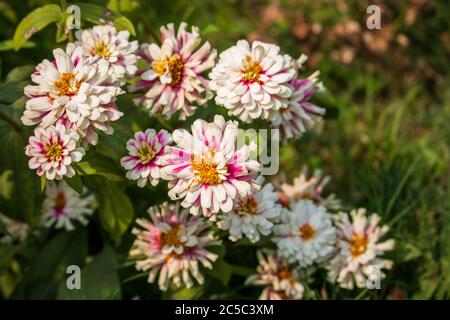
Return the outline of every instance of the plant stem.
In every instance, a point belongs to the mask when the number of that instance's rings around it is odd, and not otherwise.
[[[62,11],[65,11],[67,7],[67,1],[65,0],[60,0],[60,5],[62,9]]]

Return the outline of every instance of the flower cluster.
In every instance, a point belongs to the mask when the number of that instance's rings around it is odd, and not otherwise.
[[[74,170],[70,165],[71,161],[80,161],[80,152],[69,161],[72,150],[76,149],[74,144],[96,144],[98,140],[97,130],[107,134],[112,134],[113,130],[111,124],[122,116],[116,105],[117,96],[124,92],[120,86],[123,82],[124,74],[133,74],[135,70],[137,42],[128,42],[128,33],[123,31],[117,32],[112,26],[97,26],[90,30],[80,30],[77,34],[78,41],[68,44],[66,50],[60,49],[53,50],[53,60],[43,60],[37,67],[31,78],[34,84],[26,86],[24,90],[27,99],[25,110],[21,119],[24,125],[37,125],[34,136],[30,137],[27,155],[31,157],[30,162],[30,168],[37,169],[38,175],[45,175],[48,180],[59,179],[66,175],[70,176],[74,174]]]
[[[180,111],[179,119],[184,119],[195,111],[195,104],[204,105],[211,96],[207,79],[201,74],[214,66],[216,55],[216,50],[212,49],[210,43],[206,42],[200,47],[201,40],[198,28],[193,26],[191,31],[186,30],[188,24],[182,23],[176,33],[173,24],[161,27],[161,45],[143,43],[138,54],[149,64],[146,69],[138,72],[139,82],[129,88],[133,91],[144,90],[144,94],[137,98],[135,102],[142,105],[149,110],[150,115],[160,114],[168,118]]]
[[[137,237],[130,255],[137,260],[136,265],[136,270],[148,271],[148,282],[153,283],[159,273],[158,283],[160,290],[167,290],[171,282],[177,287],[183,285],[189,288],[194,285],[193,277],[200,284],[204,284],[204,278],[200,271],[200,265],[206,268],[212,269],[212,263],[219,257],[214,253],[208,251],[208,247],[221,244],[207,229],[210,223],[205,221],[200,217],[191,216],[186,209],[182,209],[177,205],[164,203],[159,207],[152,207],[148,210],[151,220],[143,219],[136,219],[141,228],[135,228],[132,232]]]
[[[365,288],[367,279],[372,280],[378,276],[383,277],[386,275],[380,270],[392,268],[392,261],[382,258],[384,253],[393,249],[394,245],[394,240],[390,239],[382,242],[378,242],[389,231],[389,227],[385,225],[379,227],[380,217],[376,214],[366,216],[366,210],[361,208],[357,210],[353,210],[348,214],[341,211],[336,217],[337,236],[336,253],[330,263],[329,272],[330,279],[337,282],[342,287],[348,289],[353,289],[355,283],[358,288]]]
[[[317,78],[317,72],[305,79],[298,77],[299,70],[307,58],[303,55],[296,61],[288,55],[280,53],[280,48],[273,44],[256,41],[250,45],[246,40],[239,40],[237,44],[221,53],[217,64],[210,73],[210,88],[216,92],[216,103],[224,106],[229,110],[229,114],[236,116],[243,121],[250,122],[259,118],[268,120],[274,128],[281,129],[281,137],[285,140],[299,136],[325,113],[325,109],[318,107],[309,101],[314,94],[321,89],[321,85]]]

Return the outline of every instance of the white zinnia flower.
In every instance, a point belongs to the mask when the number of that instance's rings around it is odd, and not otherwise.
[[[216,240],[209,229],[210,224],[199,217],[191,216],[185,208],[180,210],[179,205],[164,203],[160,206],[151,207],[148,211],[151,221],[144,219],[136,219],[137,224],[142,228],[134,228],[132,232],[137,238],[129,255],[136,259],[136,270],[149,271],[148,282],[153,283],[159,273],[158,283],[160,290],[166,291],[171,283],[178,287],[185,286],[189,288],[194,285],[193,277],[200,284],[204,284],[204,278],[200,272],[200,266],[212,269],[212,264],[219,256],[207,250],[207,247],[220,245],[220,241]]]
[[[184,119],[195,111],[195,105],[204,105],[207,101],[212,96],[208,88],[208,81],[201,74],[213,67],[217,53],[215,49],[211,49],[210,43],[206,42],[199,48],[201,40],[198,28],[193,26],[190,32],[186,30],[187,24],[181,23],[177,32],[175,32],[173,23],[161,28],[162,40],[161,46],[154,43],[150,44],[142,44],[139,54],[148,64],[148,68],[139,74],[141,80],[130,88],[131,91],[144,89],[145,93],[136,99],[135,103],[141,103],[148,109],[150,115],[161,114],[169,119],[176,111],[180,111],[179,119]]]
[[[101,130],[102,126],[98,124],[112,118],[117,120],[122,114],[114,108],[104,107],[115,103],[116,96],[123,92],[117,84],[113,82],[108,73],[108,62],[104,60],[96,61],[92,58],[86,58],[80,46],[66,52],[61,49],[53,49],[54,61],[45,60],[36,67],[36,72],[32,74],[32,81],[37,85],[27,85],[24,90],[26,95],[30,98],[26,103],[26,108],[21,119],[25,125],[40,125],[44,128],[62,121],[69,121],[71,128],[83,131],[92,126]],[[116,114],[113,117],[105,112]]]
[[[137,57],[135,53],[138,48],[138,41],[129,41],[130,32],[123,30],[118,32],[113,26],[105,25],[99,25],[90,29],[78,30],[75,34],[78,41],[74,43],[69,43],[67,47],[74,47],[81,46],[84,50],[85,55],[88,57],[94,57],[107,61],[109,66],[108,74],[110,74],[113,80],[122,80],[126,75],[133,76],[137,69],[136,65]]]
[[[379,227],[380,218],[377,214],[373,214],[368,217],[366,214],[366,209],[361,208],[357,210],[353,210],[348,214],[341,211],[336,217],[337,239],[337,252],[335,257],[330,261],[329,272],[330,280],[339,284],[342,288],[353,289],[355,283],[358,288],[362,288],[366,286],[367,279],[372,279],[377,276],[386,277],[381,269],[389,269],[394,265],[392,261],[382,258],[385,252],[393,249],[395,242],[391,239],[383,242],[379,242],[382,237],[389,231],[389,227],[385,225]]]
[[[221,53],[219,57],[219,61],[210,73],[210,88],[217,92],[216,103],[224,106],[228,109],[230,114],[238,117],[242,120],[248,122],[258,118],[271,119],[275,116],[274,112],[287,107],[289,99],[293,92],[292,86],[288,82],[297,76],[297,69],[292,58],[287,55],[281,55],[279,47],[273,44],[256,41],[250,46],[246,40],[239,40],[237,44]]]
[[[272,184],[268,183],[259,191],[254,191],[246,198],[238,200],[232,211],[221,216],[221,221],[218,222],[219,227],[225,230],[229,230],[230,235],[229,240],[236,241],[242,238],[243,234],[248,237],[252,243],[259,241],[261,234],[266,236],[271,233],[275,222],[277,222],[281,211],[281,206],[277,204],[278,196],[274,189]]]
[[[336,231],[332,224],[331,215],[326,211],[325,207],[317,206],[310,200],[301,200],[291,205],[291,211],[284,209],[281,214],[281,222],[274,227],[274,236],[273,240],[276,242],[278,249],[278,254],[286,258],[288,262],[292,263],[297,262],[301,267],[305,267],[324,261],[330,254],[334,248],[336,236]]]
[[[184,129],[178,129],[173,132],[172,137],[177,146],[166,146],[165,153],[160,160],[162,178],[169,181],[169,197],[173,200],[184,199],[181,205],[186,208],[190,208],[191,214],[198,214],[200,207],[205,215],[215,219],[218,211],[230,212],[239,197],[244,198],[251,194],[253,189],[259,188],[254,178],[261,166],[257,161],[250,159],[250,152],[256,148],[256,144],[244,145],[236,150],[236,144],[238,132],[238,121],[226,121],[222,116],[216,115],[213,122],[209,123],[201,119],[197,119],[192,126],[192,134]]]
[[[262,300],[299,300],[303,298],[304,287],[299,280],[299,273],[297,269],[291,266],[280,256],[270,250],[262,250],[257,252],[258,261],[257,274],[251,276],[246,280],[246,284],[264,286],[264,288],[259,299]]]
[[[322,171],[318,169],[314,170],[313,176],[309,177],[307,166],[304,166],[299,176],[295,177],[292,185],[283,182],[280,187],[281,191],[280,197],[285,205],[289,206],[290,202],[306,199],[312,200],[316,204],[321,205],[329,209],[339,209],[341,206],[340,200],[333,194],[324,197],[323,193],[326,186],[330,180],[330,176],[322,176]]]
[[[127,171],[126,175],[128,179],[137,180],[137,185],[141,188],[145,186],[148,180],[153,186],[158,184],[160,176],[160,169],[161,167],[158,163],[159,159],[164,153],[164,147],[172,142],[171,135],[165,130],[161,130],[157,132],[153,129],[148,129],[144,132],[136,132],[133,139],[128,140],[127,147],[129,154],[121,159],[121,164]]]
[[[52,226],[57,229],[63,228],[69,232],[75,228],[74,223],[77,222],[87,226],[88,222],[87,217],[93,213],[92,205],[95,199],[93,195],[85,196],[80,195],[63,181],[59,182],[48,182],[46,188],[46,197],[42,206],[42,224],[48,228]]]
[[[0,222],[4,225],[6,233],[0,233],[0,244],[11,244],[15,242],[21,242],[25,240],[30,232],[30,228],[27,224],[15,219],[11,218],[1,213],[0,214]]]
[[[79,162],[85,153],[84,149],[80,147],[75,147],[79,138],[78,134],[72,130],[58,124],[58,125],[45,128],[37,127],[34,131],[34,135],[29,138],[29,143],[26,147],[25,154],[30,157],[28,164],[31,169],[36,169],[39,176],[45,176],[49,180],[61,180],[64,176],[71,177],[75,175],[75,171],[71,164],[75,162]]]

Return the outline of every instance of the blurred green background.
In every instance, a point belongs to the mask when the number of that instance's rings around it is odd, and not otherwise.
[[[450,60],[450,10],[448,1],[416,0],[412,1],[274,0],[185,0],[153,1],[113,0],[107,1],[90,1],[119,12],[133,21],[139,42],[155,42],[158,38],[160,25],[184,21],[199,27],[203,38],[208,40],[220,52],[242,38],[276,43],[286,52],[297,58],[301,52],[309,56],[306,75],[320,69],[320,77],[329,92],[326,100],[320,101],[328,109],[326,121],[320,126],[282,149],[281,168],[291,176],[299,172],[303,163],[313,168],[320,168],[333,178],[328,189],[342,199],[346,209],[361,206],[380,214],[391,227],[391,235],[396,239],[395,266],[383,286],[390,289],[372,295],[392,299],[415,298],[450,298],[450,192],[449,188],[450,96],[449,68]],[[29,0],[25,1],[0,1],[0,67],[2,79],[15,67],[35,64],[48,56],[55,45],[56,26],[52,25],[32,37],[30,47],[14,52],[5,40],[11,39],[18,22],[31,10],[50,1]],[[369,4],[379,5],[382,13],[381,30],[367,30],[366,25],[366,9]],[[135,198],[144,195],[134,190]],[[328,295],[322,292],[322,299]],[[126,108],[135,108],[130,104]]]

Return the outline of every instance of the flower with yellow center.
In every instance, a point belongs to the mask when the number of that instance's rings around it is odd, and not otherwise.
[[[171,86],[176,86],[180,84],[183,76],[184,64],[181,58],[178,54],[174,54],[169,58],[164,58],[159,60],[153,61],[151,65],[154,71],[160,76],[163,83],[167,83]],[[165,79],[163,82],[163,78]]]
[[[197,182],[201,184],[214,185],[221,183],[222,179],[221,174],[226,174],[226,168],[221,170],[219,169],[217,164],[214,159],[216,154],[216,150],[212,149],[204,156],[191,155],[192,168]]]
[[[143,145],[141,149],[138,152],[140,159],[142,164],[146,164],[153,160],[153,159],[155,156],[155,151],[148,145]]]
[[[180,234],[180,229],[185,228],[180,224],[176,224],[172,226],[171,226],[170,230],[166,233],[161,233],[160,238],[161,246],[173,246],[178,247],[182,246],[182,243],[180,239],[179,232]]]
[[[254,60],[253,60],[248,54],[243,62],[243,69],[241,70],[242,74],[241,78],[243,82],[250,83],[256,82],[260,84],[263,82],[259,79],[260,77],[261,72],[262,74],[263,69],[258,61]]]
[[[250,197],[245,200],[240,202],[235,209],[236,213],[237,213],[244,216],[247,215],[253,216],[257,214],[257,202],[254,197]]]

